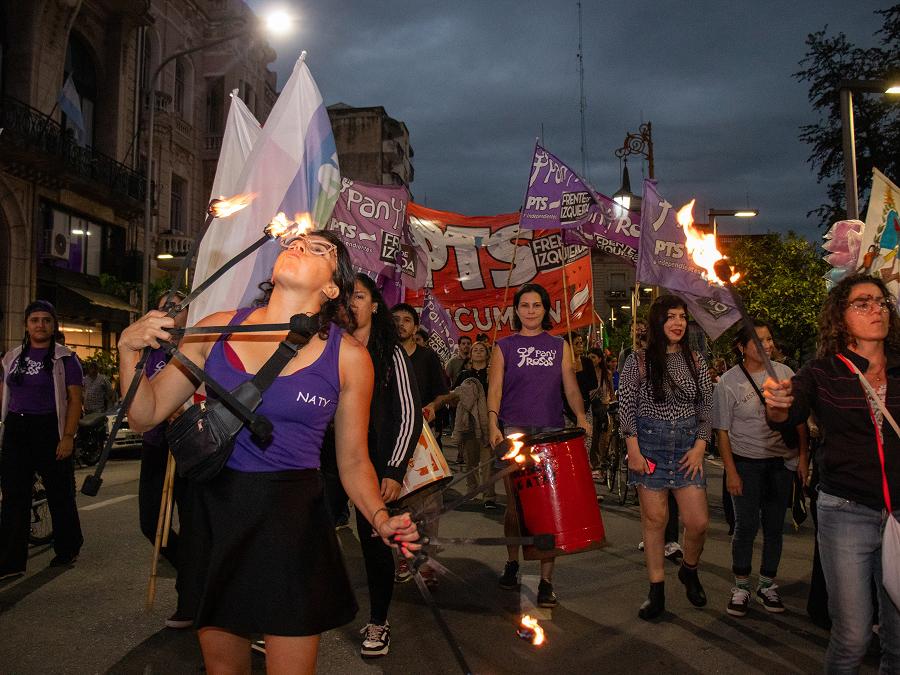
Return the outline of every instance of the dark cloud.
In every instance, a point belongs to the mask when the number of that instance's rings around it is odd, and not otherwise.
[[[808,148],[797,139],[799,126],[814,120],[803,85],[792,78],[804,53],[807,34],[826,26],[865,46],[881,23],[873,11],[890,5],[886,0],[755,1],[739,3],[728,0],[636,2],[583,0],[583,15],[588,175],[597,189],[609,195],[620,187],[620,165],[613,152],[642,121],[652,120],[657,176],[661,192],[676,205],[696,196],[698,221],[708,208],[738,208],[750,203],[762,213],[753,223],[721,220],[722,231],[794,230],[815,238],[819,233],[806,213],[824,201],[825,193],[807,162]],[[576,3],[471,0],[452,2],[305,1],[288,4],[300,19],[296,36],[273,44],[280,56],[274,65],[282,85],[301,49],[309,50],[308,62],[327,104],[341,101],[354,106],[380,105],[407,124],[415,151],[416,178],[412,186],[416,199],[433,207],[477,215],[517,210],[522,197],[534,140],[542,131],[546,147],[576,168],[580,166]],[[640,190],[641,162],[629,162],[633,190]],[[250,0],[249,4],[260,14],[270,2]]]

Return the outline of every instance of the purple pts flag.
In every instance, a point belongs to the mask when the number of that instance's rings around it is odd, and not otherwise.
[[[676,222],[676,210],[656,190],[655,180],[644,180],[641,219],[641,232],[637,270],[637,279],[643,283],[658,285],[670,290],[685,301],[692,316],[713,341],[741,317],[733,305],[729,291],[702,278],[700,269],[692,261],[686,247],[686,236],[682,227]]]
[[[599,193],[594,193],[596,202],[590,205],[588,221],[563,233],[564,242],[571,244],[577,244],[595,248],[607,253],[626,259],[633,264],[637,263],[640,234],[640,212],[627,210],[609,198]]]
[[[455,346],[458,342],[459,334],[455,323],[448,312],[428,288],[426,289],[424,302],[421,317],[421,325],[429,334],[428,346],[437,353],[443,365],[449,361],[453,354]]]
[[[327,229],[336,232],[347,246],[354,264],[364,270],[401,282],[407,288],[418,289],[424,286],[428,269],[425,253],[413,245],[406,222],[406,210],[410,195],[404,186],[384,186],[367,184],[343,178],[340,194]]]
[[[596,192],[582,181],[575,172],[553,155],[536,143],[524,206],[521,213],[520,224],[521,228],[531,230],[557,228],[569,229],[586,223],[590,216],[590,206],[596,202]]]

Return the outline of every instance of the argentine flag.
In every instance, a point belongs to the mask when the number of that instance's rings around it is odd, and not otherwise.
[[[74,83],[71,73],[66,80],[58,98],[58,103],[60,108],[65,114],[68,120],[74,128],[75,132],[75,138],[78,145],[84,145],[85,128],[83,116],[81,108],[81,100]]]

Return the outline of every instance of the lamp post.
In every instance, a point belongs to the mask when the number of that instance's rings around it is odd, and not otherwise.
[[[728,216],[732,217],[749,218],[757,216],[760,212],[756,209],[749,209],[751,208],[737,210],[719,209],[711,209],[708,210],[708,223],[712,228],[714,237],[717,233],[717,226],[716,217],[721,216],[725,217]]]
[[[846,197],[846,213],[848,219],[859,220],[859,211],[857,182],[855,140],[853,102],[852,92],[890,94],[900,94],[900,83],[883,80],[856,80],[846,79],[840,81],[838,86],[840,99],[843,157],[843,168]]]
[[[144,240],[142,286],[142,313],[147,313],[149,305],[149,295],[151,254],[150,249],[152,216],[151,201],[153,145],[157,79],[164,68],[171,62],[186,55],[211,48],[236,39],[248,37],[258,30],[257,24],[249,24],[234,32],[176,52],[162,60],[151,75],[148,82],[149,92],[148,130],[144,214]],[[289,30],[292,19],[281,11],[265,16],[259,25],[266,31],[272,34],[283,34]]]

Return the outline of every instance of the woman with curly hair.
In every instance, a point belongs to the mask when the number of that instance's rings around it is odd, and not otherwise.
[[[373,388],[373,366],[366,348],[348,334],[354,327],[349,305],[355,279],[347,249],[332,232],[319,231],[281,241],[285,249],[276,260],[266,305],[212,314],[199,322],[199,326],[287,323],[294,314],[305,313],[318,316],[319,330],[295,355],[267,390],[257,411],[273,423],[272,441],[263,447],[243,428],[237,436],[227,465],[213,480],[198,485],[193,524],[199,543],[202,594],[195,620],[207,672],[250,672],[250,634],[264,635],[268,671],[314,673],[320,633],[351,621],[357,607],[324,501],[320,473],[320,450],[327,425],[335,419],[338,468],[347,493],[386,545],[412,542],[419,537],[408,515],[389,517],[367,449],[369,411]],[[230,391],[247,381],[267,362],[284,336],[267,332],[190,336],[182,341],[181,351]],[[173,360],[152,381],[142,379],[128,414],[132,429],[149,429],[168,418],[195,390],[197,383]],[[128,389],[141,350],[167,339],[174,320],[153,310],[123,332],[119,341],[121,387]]]
[[[619,386],[620,432],[626,443],[630,483],[638,489],[645,557],[650,584],[648,597],[637,613],[642,620],[657,618],[665,609],[664,580],[665,530],[669,515],[669,493],[674,494],[685,530],[683,556],[678,578],[685,586],[688,600],[696,607],[705,606],[707,598],[698,577],[698,566],[708,524],[708,508],[703,464],[706,447],[711,437],[710,415],[712,400],[712,384],[706,364],[698,353],[691,351],[688,342],[687,307],[681,299],[671,295],[659,296],[650,308],[647,346],[630,354],[624,364]]]
[[[900,324],[895,301],[880,278],[857,273],[842,280],[829,292],[819,317],[820,342],[817,356],[789,380],[765,382],[766,411],[771,427],[780,430],[802,422],[813,412],[820,425],[824,438],[817,454],[819,477],[817,508],[819,549],[828,592],[828,609],[833,623],[825,659],[825,672],[857,672],[872,636],[873,599],[871,589],[874,581],[878,596],[882,672],[900,672],[900,613],[882,586],[882,532],[886,518],[878,437],[883,439],[887,490],[900,497],[900,440],[884,422],[878,405],[870,399],[850,364],[857,366],[890,414],[900,417]]]

